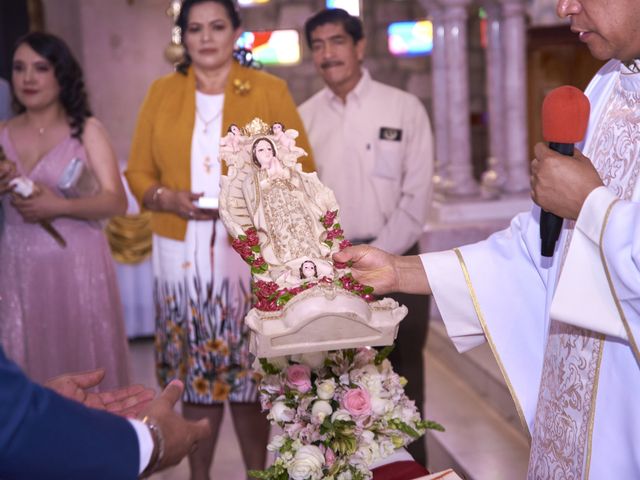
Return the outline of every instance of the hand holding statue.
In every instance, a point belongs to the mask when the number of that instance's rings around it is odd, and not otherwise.
[[[421,262],[419,256],[400,256],[391,254],[377,248],[366,245],[348,247],[333,255],[334,261],[350,265],[351,272],[354,278],[359,282],[373,287],[375,295],[381,295],[393,292],[400,292],[416,294],[430,294],[431,290]]]

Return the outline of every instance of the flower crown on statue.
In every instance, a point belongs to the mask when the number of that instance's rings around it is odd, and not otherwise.
[[[282,428],[283,434],[274,436],[267,449],[276,453],[276,460],[267,470],[248,472],[252,477],[269,480],[292,479],[296,480],[339,479],[363,480],[371,479],[371,465],[423,435],[426,429],[445,430],[435,422],[421,420],[416,404],[404,394],[405,379],[397,375],[386,358],[392,348],[386,348],[378,352],[370,347],[323,353],[307,354],[260,360],[257,369],[263,376],[260,387],[260,398],[263,409],[268,411],[268,419]]]
[[[339,221],[339,208],[333,192],[319,181],[316,173],[304,173],[297,159],[307,153],[294,142],[299,133],[278,122],[267,124],[258,117],[243,127],[232,124],[220,144],[220,158],[228,167],[228,174],[221,176],[220,216],[232,239],[232,246],[250,266],[254,282],[253,291],[258,301],[245,320],[252,330],[251,351],[260,357],[373,345],[388,345],[393,343],[399,322],[406,314],[406,308],[389,298],[375,300],[372,288],[358,283],[352,276],[348,266],[333,262],[333,254],[349,246]]]

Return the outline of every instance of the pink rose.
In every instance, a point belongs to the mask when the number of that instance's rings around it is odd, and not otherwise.
[[[257,234],[257,230],[254,228],[250,228],[245,232],[247,236],[247,243],[251,246],[257,246],[259,243],[259,239]]]
[[[332,240],[338,238],[342,238],[344,233],[343,229],[338,229],[334,228],[334,229],[328,231],[327,234],[327,238],[328,240]]]
[[[347,239],[345,239],[341,241],[339,245],[340,250],[352,246],[352,243]]]
[[[311,388],[310,369],[307,365],[297,364],[288,366],[286,372],[288,386],[299,391],[299,392],[304,393],[308,392]]]
[[[344,409],[348,411],[351,415],[356,416],[370,415],[372,411],[370,397],[368,392],[361,388],[357,388],[353,389],[350,389],[344,396],[342,400],[342,405]]]
[[[322,221],[323,225],[326,229],[330,228],[333,224],[335,220],[337,215],[337,211],[329,211],[325,213],[326,214],[322,217]]]

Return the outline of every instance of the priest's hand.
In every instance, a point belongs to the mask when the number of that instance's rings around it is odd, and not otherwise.
[[[535,203],[545,210],[567,219],[575,220],[578,216],[586,198],[594,189],[603,185],[601,178],[590,160],[575,148],[573,157],[568,157],[555,152],[542,143],[538,143],[535,147],[535,157],[531,163],[531,196]]]
[[[88,392],[87,390],[98,385],[103,380],[105,373],[104,368],[91,371],[64,374],[47,381],[45,386],[70,399],[80,402],[89,407],[107,411],[121,416],[134,417],[147,407],[155,395],[154,391],[141,385],[133,385],[105,392]]]
[[[399,292],[419,294],[427,294],[431,293],[423,266],[418,256],[399,256],[390,254],[377,248],[365,245],[349,247],[333,255],[334,261],[348,264],[355,279],[359,282],[373,287],[375,294],[380,295],[392,292]]]

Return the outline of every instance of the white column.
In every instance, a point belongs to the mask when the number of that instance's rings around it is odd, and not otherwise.
[[[526,68],[525,5],[524,0],[501,0],[503,5],[502,12],[502,37],[504,57],[504,90],[505,128],[504,133],[506,138],[505,157],[505,164],[507,171],[507,180],[504,186],[504,190],[511,193],[529,191],[529,167],[526,99]]]
[[[471,0],[441,0],[444,11],[445,26],[444,37],[446,44],[446,60],[448,99],[447,105],[448,133],[448,177],[449,185],[448,194],[456,196],[472,195],[478,192],[478,185],[472,176],[471,153],[471,139],[467,47],[467,13],[466,8]]]
[[[489,148],[489,154],[492,159],[490,166],[498,175],[499,181],[504,181],[506,173],[505,163],[506,159],[505,151],[506,147],[506,128],[504,102],[502,43],[502,21],[501,6],[493,0],[489,0],[484,6],[487,16],[486,79],[486,89],[488,110]]]
[[[431,122],[434,128],[435,152],[435,160],[434,177],[438,179],[436,186],[440,194],[445,194],[449,180],[448,176],[449,160],[448,105],[447,101],[448,95],[447,64],[445,34],[445,27],[442,8],[438,2],[433,0],[419,0],[433,23],[433,49],[431,55],[432,93],[432,103]]]

